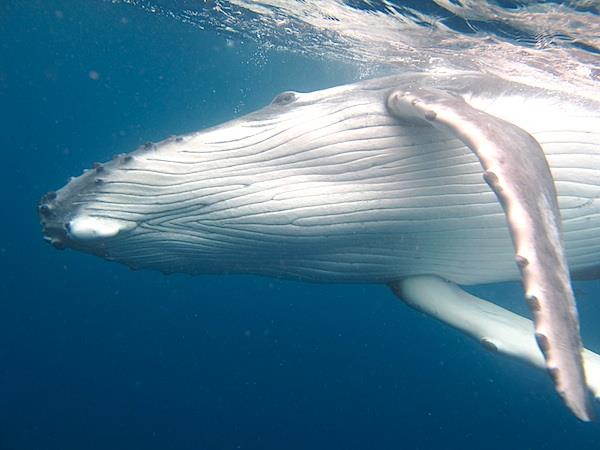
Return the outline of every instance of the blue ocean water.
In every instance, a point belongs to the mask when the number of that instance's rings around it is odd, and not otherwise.
[[[120,3],[69,0],[9,1],[0,3],[0,142],[4,201],[0,237],[0,450],[67,449],[507,449],[599,448],[600,425],[579,423],[562,404],[545,375],[482,351],[476,343],[404,306],[382,285],[321,285],[245,276],[166,276],[151,272],[133,272],[124,267],[73,251],[58,252],[43,242],[35,209],[40,196],[92,164],[145,143],[212,125],[261,107],[282,90],[313,90],[355,80],[354,68],[292,53],[265,50],[248,40],[231,41],[230,37]],[[576,284],[585,344],[600,351],[599,282]],[[479,287],[476,291],[524,313],[518,284]]]

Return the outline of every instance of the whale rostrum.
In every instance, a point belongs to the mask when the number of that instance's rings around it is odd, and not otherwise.
[[[600,273],[597,257],[600,240],[600,147],[600,103],[590,99],[533,87],[482,74],[458,73],[445,75],[407,74],[370,80],[309,93],[283,92],[263,109],[215,127],[142,147],[104,164],[98,164],[57,191],[44,195],[38,208],[46,239],[58,248],[73,248],[139,268],[191,273],[247,273],[328,282],[387,283],[402,300],[479,340],[484,347],[541,367],[543,360],[559,394],[577,417],[587,422],[595,417],[590,393],[599,396],[600,357],[587,349],[583,354],[571,277],[597,278]],[[529,321],[463,292],[456,284],[478,284],[521,279],[536,328],[524,333]]]

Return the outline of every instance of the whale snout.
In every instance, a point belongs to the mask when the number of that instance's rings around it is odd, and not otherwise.
[[[130,230],[135,227],[134,223],[107,216],[105,212],[93,208],[87,209],[100,194],[100,189],[104,181],[97,176],[100,174],[106,174],[107,170],[102,166],[98,165],[95,169],[86,171],[80,176],[71,179],[67,185],[57,191],[51,191],[42,196],[38,204],[37,211],[41,223],[44,239],[57,249],[71,248],[84,251],[103,256],[107,256],[106,245],[109,239],[114,237],[126,230]]]
[[[92,215],[71,206],[61,200],[56,192],[50,191],[42,197],[38,205],[38,214],[41,222],[44,239],[57,249],[62,250],[66,248],[72,248],[106,256],[104,247],[107,240],[116,236],[125,231],[131,230],[135,226],[131,222],[105,217]]]
[[[61,219],[61,215],[57,203],[57,193],[54,191],[50,191],[43,196],[40,200],[37,209],[41,224],[43,236],[45,240],[57,249],[62,250],[68,246],[69,237],[68,236],[68,223]]]

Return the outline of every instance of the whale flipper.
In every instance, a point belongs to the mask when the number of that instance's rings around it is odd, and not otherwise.
[[[497,305],[467,293],[455,284],[436,276],[425,275],[411,277],[389,284],[395,294],[410,306],[431,316],[459,330],[474,339],[487,349],[513,358],[541,369],[545,368],[544,358],[534,338],[533,331],[534,327],[531,321]],[[600,400],[600,355],[586,349],[583,353],[584,365],[588,387],[596,399]]]
[[[463,142],[475,153],[484,169],[484,179],[497,196],[504,210],[516,252],[516,261],[521,271],[526,299],[534,317],[536,340],[546,360],[546,366],[554,381],[556,389],[576,416],[585,421],[593,420],[594,412],[586,384],[582,358],[582,348],[577,313],[562,241],[560,215],[554,182],[542,148],[530,134],[515,125],[472,107],[461,98],[445,92],[432,89],[416,88],[412,90],[398,90],[391,92],[387,99],[388,111],[401,120],[428,124],[451,133]]]

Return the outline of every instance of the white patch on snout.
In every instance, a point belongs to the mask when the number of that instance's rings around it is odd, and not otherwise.
[[[70,221],[68,225],[68,232],[70,237],[76,240],[90,240],[113,237],[122,232],[132,229],[137,225],[133,222],[100,217],[86,216],[78,216]]]

